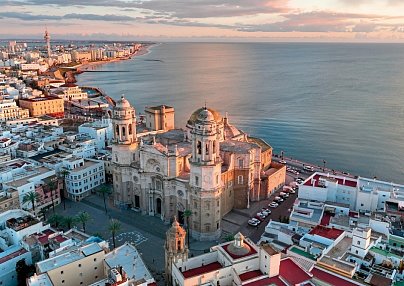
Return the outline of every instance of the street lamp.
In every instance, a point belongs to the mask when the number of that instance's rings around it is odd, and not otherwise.
[[[323,159],[323,171],[324,173],[325,169],[327,161]]]
[[[281,151],[281,160],[284,160],[284,151]]]

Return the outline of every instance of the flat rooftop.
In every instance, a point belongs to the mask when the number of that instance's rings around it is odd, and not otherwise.
[[[101,247],[96,243],[91,244],[83,247],[77,251],[70,251],[54,257],[38,262],[37,264],[40,274],[51,270],[71,263],[79,260],[87,256],[91,255],[100,251],[103,251]]]
[[[291,285],[298,285],[303,282],[311,279],[311,276],[297,265],[292,259],[288,258],[281,260],[279,271],[279,275]]]
[[[345,279],[339,277],[326,271],[320,269],[316,267],[315,267],[311,270],[311,274],[313,274],[313,277],[325,282],[331,285],[346,286],[356,286],[359,284],[356,284]]]
[[[184,278],[188,278],[200,275],[206,273],[212,272],[222,268],[222,265],[218,262],[215,262],[205,265],[192,269],[182,272]]]
[[[304,183],[305,186],[313,186],[312,182],[314,179],[314,187],[325,187],[321,184],[320,179],[331,182],[335,182],[339,185],[347,186],[349,187],[356,188],[357,186],[357,181],[350,178],[343,178],[335,176],[323,174],[316,173],[311,177],[308,178]]]
[[[22,248],[18,250],[9,254],[6,256],[0,258],[0,264],[2,264],[14,258],[22,255],[28,252],[26,249]]]
[[[122,266],[127,275],[129,279],[134,279],[135,277],[136,281],[143,279],[148,280],[153,278],[149,271],[145,265],[139,253],[135,247],[128,243],[126,243],[105,255],[105,261],[110,268],[119,267],[117,266]],[[136,265],[136,267],[132,266]]]
[[[318,235],[326,238],[335,240],[336,239],[345,232],[343,231],[338,229],[325,227],[326,226],[317,226],[308,233],[314,235]]]

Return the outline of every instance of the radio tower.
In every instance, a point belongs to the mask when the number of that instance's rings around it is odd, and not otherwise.
[[[46,28],[44,36],[44,40],[46,41],[47,49],[48,60],[48,64],[50,64],[51,53],[50,36],[48,32],[47,28]]]

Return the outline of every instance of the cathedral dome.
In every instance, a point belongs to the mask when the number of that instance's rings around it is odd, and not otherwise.
[[[122,109],[127,109],[131,108],[131,105],[128,100],[123,97],[125,96],[121,96],[121,97],[116,103],[115,108]]]
[[[197,121],[214,121],[217,123],[221,123],[223,120],[222,115],[221,117],[220,113],[215,110],[210,108],[202,107],[193,112],[188,121],[187,120],[187,124],[192,126],[195,125],[196,120]],[[207,119],[202,119],[205,118]]]
[[[251,247],[248,244],[244,243],[244,241],[245,237],[239,232],[234,237],[234,243],[230,244],[227,248],[227,251],[233,256],[238,257],[247,255],[251,251]]]

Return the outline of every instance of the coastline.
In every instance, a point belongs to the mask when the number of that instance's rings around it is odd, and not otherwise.
[[[149,49],[155,45],[156,44],[149,44],[151,45],[143,46],[137,51],[128,56],[120,58],[113,58],[115,59],[97,61],[89,62],[78,65],[77,69],[73,72],[72,76],[75,82],[77,81],[76,76],[87,71],[92,70],[99,66],[106,64],[123,61],[129,60],[135,58],[133,57],[138,57],[143,56],[150,53]]]

